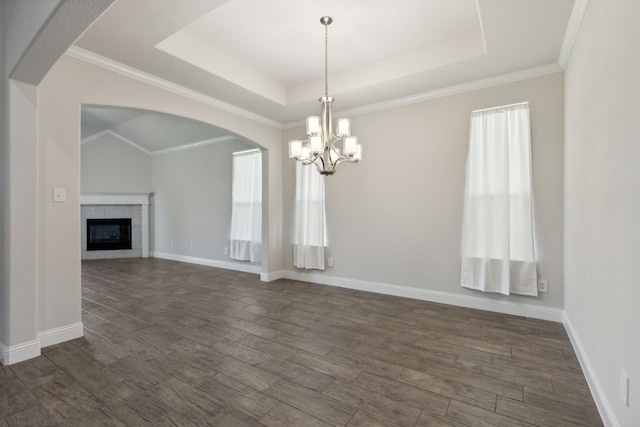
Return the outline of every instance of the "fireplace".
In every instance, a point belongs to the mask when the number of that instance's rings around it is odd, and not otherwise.
[[[81,192],[81,260],[96,259],[145,258],[149,257],[149,219],[150,193],[115,193],[93,192]],[[131,218],[131,245],[130,249],[108,250],[87,250],[89,238],[87,224],[87,219],[121,219],[123,218]]]
[[[132,249],[132,223],[131,218],[106,218],[104,219],[87,219],[87,251],[115,250]]]

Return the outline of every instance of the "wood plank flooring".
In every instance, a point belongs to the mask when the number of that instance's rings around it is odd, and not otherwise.
[[[82,262],[84,337],[43,349],[41,357],[10,366],[0,366],[0,426],[313,426],[598,426],[603,425],[562,324],[287,280],[263,283],[254,275],[157,259],[86,261]]]

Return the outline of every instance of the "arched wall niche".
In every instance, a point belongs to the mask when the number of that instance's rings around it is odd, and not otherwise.
[[[38,330],[45,331],[80,323],[80,194],[81,190],[80,177],[81,107],[87,105],[143,109],[187,118],[225,129],[247,141],[251,141],[262,148],[265,174],[263,181],[265,200],[263,212],[263,260],[261,268],[261,279],[267,281],[282,277],[282,172],[283,154],[282,131],[276,127],[254,121],[136,79],[63,55],[38,87],[38,161],[39,165],[38,188]],[[51,195],[53,188],[66,188],[66,199],[65,203],[53,203]]]

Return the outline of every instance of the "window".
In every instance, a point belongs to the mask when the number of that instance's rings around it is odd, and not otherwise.
[[[463,224],[461,286],[488,292],[497,292],[508,295],[512,293],[527,295],[537,295],[537,279],[535,262],[531,168],[531,145],[528,103],[517,104],[472,112],[471,117]]]
[[[230,255],[232,259],[256,262],[261,261],[262,208],[262,159],[260,150],[249,150],[233,154],[232,189],[232,209],[230,239]]]
[[[296,187],[293,254],[295,267],[299,268],[324,270],[325,266],[324,257],[327,238],[326,233],[325,206],[324,177],[318,173],[315,167],[311,165],[306,165],[296,162]]]

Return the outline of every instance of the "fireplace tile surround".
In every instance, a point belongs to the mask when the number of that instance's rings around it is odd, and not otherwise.
[[[102,259],[125,258],[145,258],[149,256],[149,193],[108,193],[82,192],[81,197],[81,259]],[[132,226],[132,249],[107,250],[87,251],[87,219],[99,219],[101,218],[131,218]]]

